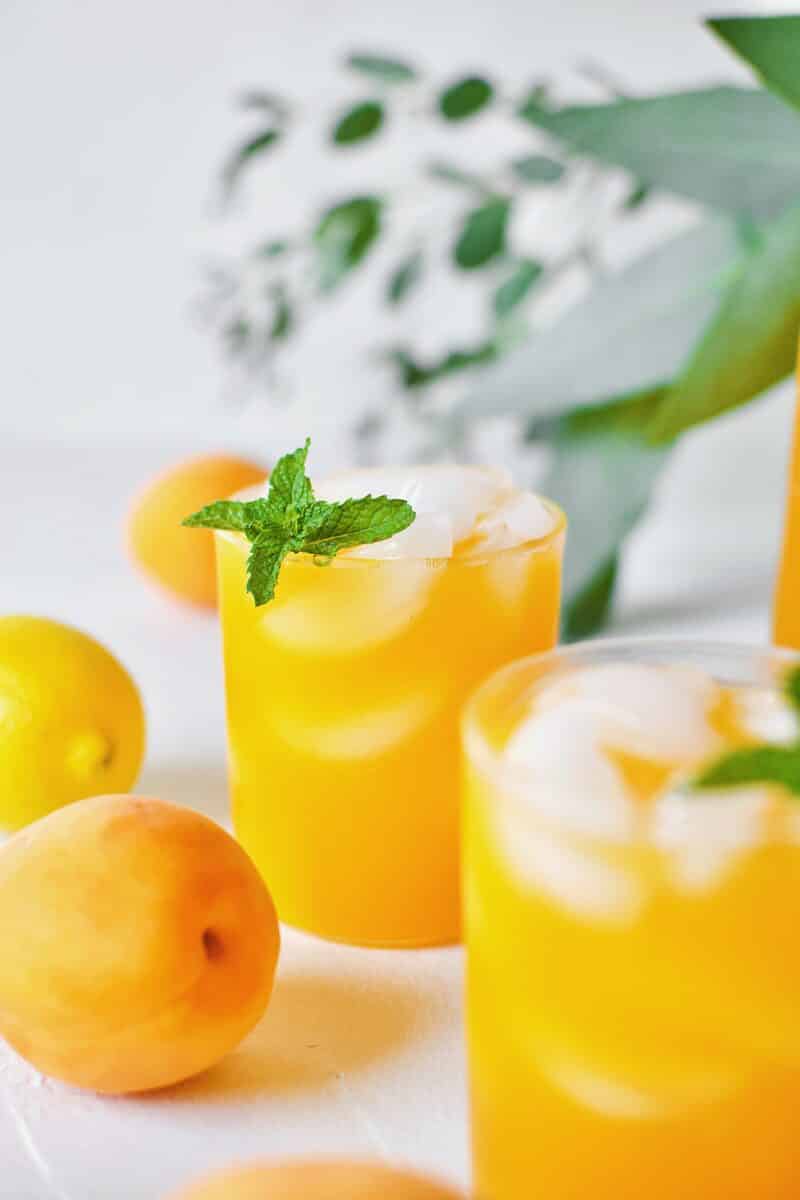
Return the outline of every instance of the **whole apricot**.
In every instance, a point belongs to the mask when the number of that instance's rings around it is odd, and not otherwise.
[[[182,527],[182,520],[205,505],[263,481],[267,475],[266,468],[256,463],[233,456],[217,454],[196,457],[178,463],[157,476],[134,500],[128,522],[128,543],[133,560],[149,577],[174,597],[198,606],[212,608],[216,605],[216,574],[213,532]]]
[[[173,1196],[171,1200],[459,1200],[458,1194],[441,1183],[414,1173],[392,1169],[382,1165],[342,1159],[318,1159],[257,1164],[214,1174]]]
[[[280,944],[275,909],[261,877],[239,844],[220,827],[199,813],[154,799],[134,796],[100,796],[77,802],[27,827],[0,848],[0,1033],[19,1054],[46,1075],[101,1093],[122,1094],[164,1087],[201,1072],[223,1058],[257,1024],[269,1001]]]

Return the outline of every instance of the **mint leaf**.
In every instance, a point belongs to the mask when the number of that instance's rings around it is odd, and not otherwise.
[[[797,715],[800,716],[800,666],[788,672],[783,682],[783,694],[794,710]]]
[[[205,506],[182,521],[182,526],[193,527],[202,527],[240,532],[244,532],[248,523],[245,504],[237,501],[223,500]]]
[[[291,549],[291,542],[284,530],[278,523],[271,523],[260,531],[253,540],[247,563],[247,592],[252,595],[257,606],[267,603],[274,597],[281,566],[284,559]]]
[[[283,559],[290,553],[306,553],[323,562],[328,561],[344,548],[384,541],[407,528],[415,519],[415,512],[407,500],[367,496],[334,503],[315,499],[312,484],[304,469],[311,439],[306,439],[304,446],[280,459],[272,470],[268,496],[249,501],[218,501],[185,518],[183,525],[231,531],[244,534],[251,544],[247,562],[247,590],[259,607],[274,598]]]
[[[698,790],[739,786],[755,783],[774,784],[782,786],[795,796],[800,797],[800,739],[788,746],[767,744],[744,747],[723,755],[700,772],[692,781],[692,787]],[[783,694],[794,709],[796,714],[800,717],[800,667],[796,667],[787,673],[783,681]]]
[[[415,518],[415,511],[407,501],[400,499],[391,499],[385,496],[373,497],[369,495],[359,499],[349,499],[339,504],[323,506],[327,509],[313,527],[309,525],[305,534],[302,547],[302,551],[321,557],[331,557],[343,548],[374,543],[388,538],[410,526]],[[313,519],[313,509],[309,516]]]
[[[300,516],[305,508],[313,502],[313,491],[311,483],[305,472],[305,465],[311,439],[306,439],[304,446],[280,459],[270,474],[268,501],[273,519],[286,518],[290,523]]]
[[[800,746],[785,747],[764,745],[735,750],[710,765],[693,780],[693,787],[699,790],[740,786],[755,783],[776,784],[781,785],[796,796],[800,797]]]

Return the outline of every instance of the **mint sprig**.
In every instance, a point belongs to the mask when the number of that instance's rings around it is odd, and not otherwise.
[[[289,553],[307,553],[321,566],[345,548],[383,541],[406,529],[416,519],[414,509],[406,500],[370,495],[334,503],[316,499],[304,467],[311,442],[308,438],[303,446],[279,459],[270,475],[268,496],[250,501],[220,500],[204,507],[184,520],[183,525],[244,533],[251,544],[247,565],[247,590],[259,607],[274,598],[283,560]]]
[[[800,800],[800,738],[789,745],[761,744],[739,748],[723,755],[701,771],[691,782],[691,789],[702,790],[743,786],[755,783],[780,785]],[[800,720],[800,667],[795,667],[785,675],[782,686],[782,692]]]

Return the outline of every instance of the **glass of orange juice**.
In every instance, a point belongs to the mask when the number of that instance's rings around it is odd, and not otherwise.
[[[800,649],[800,358],[797,373],[798,403],[795,420],[794,443],[789,465],[786,506],[781,558],[774,601],[773,626],[773,639],[778,645]]]
[[[387,541],[342,552],[323,567],[307,555],[292,555],[283,563],[275,599],[257,609],[245,589],[246,541],[236,533],[217,533],[233,814],[236,833],[265,876],[282,920],[330,939],[379,947],[450,943],[460,938],[458,714],[464,699],[481,677],[523,653],[552,647],[557,637],[564,517],[553,504],[513,488],[503,472],[466,467],[437,467],[355,471],[314,485],[317,497],[330,501],[381,491],[411,501],[417,514],[411,527]]]
[[[463,726],[467,765],[465,899],[468,954],[468,1025],[476,1195],[483,1200],[611,1200],[790,1200],[800,1188],[800,956],[800,797],[764,782],[698,791],[689,783],[697,769],[733,747],[798,741],[798,717],[777,686],[789,656],[688,643],[618,641],[544,654],[506,667],[484,684],[467,706]]]

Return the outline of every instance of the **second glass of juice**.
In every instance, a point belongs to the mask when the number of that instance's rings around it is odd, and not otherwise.
[[[797,796],[774,784],[758,783],[700,791],[690,785],[696,770],[729,750],[762,743],[796,743],[800,735],[797,713],[780,691],[789,656],[688,643],[618,642],[564,650],[507,667],[482,686],[466,711],[464,727],[468,767],[465,900],[468,953],[468,1016],[475,1188],[482,1200],[757,1200],[790,1200],[800,1194],[800,813]]]
[[[248,544],[237,534],[217,533],[233,814],[236,833],[266,878],[282,920],[330,939],[363,945],[410,946],[450,943],[460,938],[458,716],[466,695],[483,676],[519,655],[551,647],[557,638],[564,517],[554,505],[513,488],[501,472],[456,466],[355,472],[314,486],[321,500],[380,493],[409,499],[418,514],[413,526],[392,540],[345,552],[323,566],[300,554],[284,561],[275,600],[257,609],[244,587]]]

